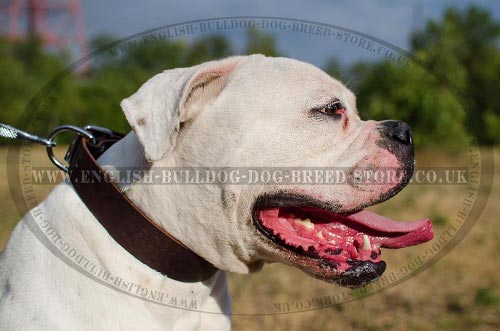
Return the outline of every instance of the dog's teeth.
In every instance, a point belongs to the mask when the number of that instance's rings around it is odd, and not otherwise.
[[[307,228],[311,230],[313,230],[315,227],[313,223],[311,222],[309,218],[306,219],[302,221],[306,222],[305,223],[306,228]]]
[[[365,250],[371,250],[371,245],[369,237],[365,234],[363,236],[363,242],[362,249]]]
[[[299,218],[297,218],[296,221],[297,222],[303,226],[307,229],[312,230],[314,229],[314,225],[310,220],[309,218],[303,220]]]

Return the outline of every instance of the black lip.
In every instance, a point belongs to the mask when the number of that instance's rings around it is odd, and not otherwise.
[[[352,288],[356,288],[361,287],[379,278],[385,271],[386,267],[386,263],[383,261],[378,262],[357,260],[349,260],[347,262],[351,267],[339,275],[333,277],[328,281],[334,282],[341,286]],[[318,261],[318,266],[326,270],[335,270],[337,267],[337,263],[329,260],[322,259]],[[325,279],[318,275],[320,279]]]
[[[257,210],[269,208],[286,207],[306,207],[304,206],[314,207],[336,213],[344,213],[349,212],[342,209],[341,205],[337,204],[329,203],[322,202],[309,196],[302,195],[281,191],[276,193],[270,194],[265,194],[258,197],[255,202],[253,208],[254,211]],[[356,212],[354,211],[348,211],[351,212]]]
[[[350,287],[358,287],[363,286],[375,280],[381,276],[385,271],[386,267],[386,263],[382,261],[376,263],[371,261],[352,260],[351,262],[348,262],[352,267],[343,272],[335,281],[340,285]]]

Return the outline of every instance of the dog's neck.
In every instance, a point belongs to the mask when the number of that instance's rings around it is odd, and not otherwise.
[[[219,208],[213,208],[221,203],[217,201],[207,201],[207,199],[217,199],[221,197],[220,187],[215,185],[199,187],[192,185],[156,185],[136,183],[120,183],[119,187],[143,212],[175,238],[183,243],[194,252],[220,269],[243,273],[258,270],[262,267],[262,262],[253,263],[251,251],[246,254],[249,261],[245,261],[245,256],[236,256],[234,251],[230,248],[226,249],[220,246],[221,242],[229,242],[233,240],[217,237],[214,232],[207,235],[206,224],[215,220],[222,223],[238,225],[234,220],[223,220],[234,215],[225,215]],[[142,148],[135,134],[132,132],[114,145],[98,160],[102,167],[113,172],[118,172],[122,169],[131,169],[148,170],[153,168],[155,172],[184,166],[190,160],[177,159],[171,156],[154,163],[147,162]],[[236,227],[233,233],[237,233]]]
[[[195,310],[218,311],[227,311],[230,307],[230,303],[226,300],[227,294],[225,273],[220,271],[210,278],[202,282],[194,283],[184,283],[172,280],[147,266],[136,259],[116,243],[106,231],[93,216],[90,211],[82,206],[79,198],[70,185],[64,184],[58,186],[41,206],[43,213],[51,227],[61,239],[88,261],[87,265],[94,265],[92,277],[96,277],[94,270],[102,270],[109,273],[108,282],[111,288],[116,288],[129,294],[123,297],[129,308],[136,306],[138,313],[145,310],[148,314],[157,316],[157,320],[168,321],[171,315],[186,313],[183,309],[168,309],[169,301],[165,302],[166,298],[179,300],[186,299],[188,304],[194,301],[196,305]],[[99,159],[99,163],[106,168],[132,167],[137,170],[148,166],[135,137],[132,133],[114,146]],[[91,300],[103,302],[111,299],[120,292],[110,291],[98,283],[88,282],[82,282],[80,278],[75,278],[78,283],[70,286],[92,286],[81,290],[91,293],[103,288],[103,292]],[[162,304],[148,304],[134,297],[139,297],[147,291],[149,293],[155,293],[163,298]],[[176,214],[174,205],[167,199],[162,202],[162,207],[173,212],[172,217]],[[215,304],[213,291],[215,287],[218,292],[215,299],[221,304]],[[85,274],[89,271],[80,265],[75,268],[82,268],[81,273]],[[133,191],[131,187],[124,187],[128,192]],[[63,204],[64,208],[53,208]]]
[[[149,215],[148,211],[141,208],[143,204],[131,202],[130,198],[112,183],[104,182],[93,183],[88,185],[81,184],[78,180],[78,169],[88,166],[92,170],[92,163],[87,161],[89,153],[80,152],[85,149],[85,140],[82,149],[77,149],[74,159],[74,170],[71,174],[71,180],[75,189],[89,209],[100,223],[115,240],[120,245],[140,261],[170,278],[183,282],[199,282],[209,278],[218,270],[205,259],[188,248],[184,242],[169,234],[167,228]],[[142,170],[144,180],[157,179],[157,169],[140,169],[141,159],[136,158],[127,164],[123,164],[123,157],[121,163],[118,167],[120,174],[115,173],[111,175],[115,183],[121,183],[122,173],[129,174],[134,173],[133,178],[127,177],[128,183],[121,184],[132,186],[134,182],[138,185],[149,184],[144,181],[139,181],[137,169]],[[162,201],[170,196],[161,194],[157,199],[150,201]],[[108,174],[113,173],[107,165]]]
[[[177,212],[170,196],[163,194],[160,199],[155,193],[154,185],[145,181],[141,181],[138,177],[131,178],[124,176],[134,170],[134,174],[143,174],[143,179],[147,177],[146,173],[151,170],[153,174],[151,178],[156,180],[156,166],[146,160],[135,134],[132,132],[109,148],[98,161],[121,191],[123,195],[131,199],[134,203],[133,209],[139,210],[139,215],[145,215],[145,225],[151,222],[160,227],[172,240],[156,240],[158,236],[162,237],[162,232],[157,229],[157,233],[149,232],[151,237],[146,235],[146,231],[137,237],[135,231],[129,234],[124,241],[116,240],[127,249],[128,240],[145,241],[144,245],[149,245],[151,248],[148,256],[154,261],[159,261],[156,265],[163,268],[157,269],[167,275],[176,275],[178,271],[186,268],[183,264],[186,260],[190,260],[191,253],[177,238],[170,234],[169,225],[161,220],[169,220],[176,221]],[[122,229],[128,225],[123,223],[136,221],[130,214],[136,215],[135,211],[125,212],[122,208],[123,214],[119,215],[107,214],[102,215],[104,223],[100,220],[101,224],[110,224],[113,228],[107,229],[111,234],[116,232],[115,227],[116,222],[107,222],[107,219],[119,219],[119,224]],[[176,252],[174,256],[186,256],[180,259],[175,259],[179,265],[166,265],[160,260],[167,261],[172,259],[168,256],[162,256],[163,252]],[[157,219],[151,213],[151,208],[155,206],[161,200],[161,208],[164,212],[162,219]],[[150,255],[159,254],[156,259]],[[122,196],[120,203],[127,199]],[[183,277],[178,278],[172,277],[181,281]],[[115,203],[111,198],[109,203]],[[158,247],[153,245],[157,243]]]

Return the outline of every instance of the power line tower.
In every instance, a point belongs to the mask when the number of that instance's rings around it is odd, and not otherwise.
[[[2,33],[10,40],[20,40],[29,37],[38,36],[48,48],[60,49],[65,48],[70,50],[76,59],[87,53],[88,48],[87,41],[80,4],[78,0],[0,0],[0,28]]]

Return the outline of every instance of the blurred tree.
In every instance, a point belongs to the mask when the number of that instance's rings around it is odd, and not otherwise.
[[[121,112],[120,105],[121,100],[131,95],[145,82],[154,75],[166,69],[185,66],[189,46],[185,42],[179,41],[172,42],[168,41],[158,41],[150,43],[145,43],[127,49],[126,53],[115,57],[109,53],[99,54],[93,64],[93,70],[89,76],[81,80],[80,95],[86,105],[85,113],[75,121],[79,124],[90,123],[111,128],[118,131],[126,131],[130,130],[129,126]],[[93,40],[91,44],[99,48],[109,44],[110,38],[103,36]]]
[[[324,67],[324,71],[326,72],[333,77],[342,81],[346,84],[346,77],[344,77],[345,73],[342,68],[344,68],[343,67],[337,58],[333,56],[329,57]]]
[[[396,119],[408,122],[412,126],[415,144],[419,148],[424,148],[437,146],[455,150],[462,149],[467,143],[468,138],[462,124],[465,118],[465,113],[460,103],[443,82],[438,80],[423,68],[415,67],[411,70],[405,70],[390,61],[372,65],[368,73],[363,73],[363,78],[357,87],[357,102],[359,111],[362,117],[378,120]]]
[[[190,48],[189,48],[186,60],[187,61],[186,65],[192,65],[201,63],[212,60],[224,58],[229,56],[233,54],[232,48],[228,39],[221,35],[212,35],[208,36],[202,37],[194,42]]]
[[[42,43],[37,39],[29,39],[16,43],[0,41],[0,71],[5,79],[0,80],[0,121],[17,126],[20,117],[33,98],[42,88],[47,87],[51,80],[64,69],[64,53],[48,53],[43,50]],[[37,119],[36,126],[39,132],[34,132],[39,134],[44,135],[61,121],[68,121],[78,116],[83,105],[78,96],[78,87],[74,76],[71,75],[51,91],[53,101],[44,116]]]
[[[257,27],[252,27],[247,30],[247,43],[246,47],[245,54],[257,54],[257,53],[273,57],[282,56],[278,50],[276,45],[276,41],[273,35],[267,34],[263,32]]]
[[[465,105],[467,112],[467,125],[478,138],[481,143],[500,143],[500,105],[496,100],[498,91],[500,91],[500,51],[499,47],[500,33],[500,23],[493,20],[489,12],[476,6],[472,6],[462,11],[451,8],[447,10],[440,21],[430,20],[423,31],[418,31],[412,34],[411,41],[413,50],[418,57],[423,57],[428,65],[435,70],[442,72],[454,82],[458,81],[458,85],[465,92],[467,99]],[[456,73],[457,64],[461,67],[458,78]]]
[[[425,65],[425,69],[413,64],[409,70],[390,62],[383,62],[371,64],[359,63],[350,68],[350,75],[355,79],[358,98],[358,107],[362,116],[381,120],[389,118],[405,120],[414,128],[415,141],[420,148],[435,145],[460,148],[467,140],[466,127],[478,138],[481,144],[500,142],[500,106],[496,101],[496,94],[500,89],[500,53],[499,48],[500,24],[494,21],[487,11],[472,6],[464,10],[448,9],[441,20],[430,20],[422,31],[414,32],[411,36],[412,54]],[[465,99],[458,93],[452,95],[450,91],[457,92],[457,88],[465,93]]]

